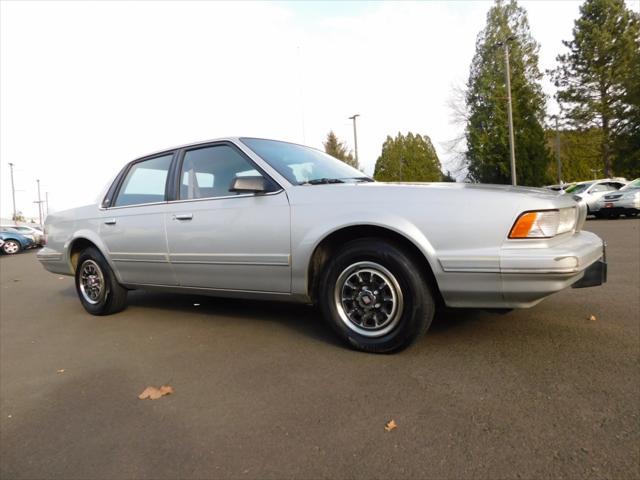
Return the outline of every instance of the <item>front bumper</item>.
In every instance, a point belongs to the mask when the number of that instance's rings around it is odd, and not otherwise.
[[[535,305],[548,296],[572,286],[581,287],[600,285],[606,281],[606,268],[595,264],[605,263],[605,244],[596,234],[582,231],[561,239],[555,239],[546,244],[538,242],[511,242],[502,248],[499,255],[499,267],[494,269],[466,269],[463,265],[455,271],[446,271],[439,274],[437,280],[446,304],[452,307],[481,308],[527,308]],[[586,276],[585,282],[580,281]]]
[[[606,247],[604,242],[595,234],[583,231],[575,234],[570,238],[553,246],[542,249],[531,249],[527,248],[511,251],[507,250],[503,255],[501,262],[502,272],[503,298],[508,303],[516,307],[528,307],[536,304],[546,297],[576,284],[580,285],[581,281],[589,271],[589,278],[584,282],[584,286],[594,286],[602,284],[606,279],[606,270],[595,281],[597,267],[591,267],[600,262],[606,264]]]
[[[640,213],[640,208],[636,208],[633,206],[621,204],[611,202],[607,202],[599,211],[599,214],[604,217],[623,214],[636,214]]]
[[[607,282],[607,265],[604,255],[602,259],[597,261],[586,269],[582,278],[572,285],[572,288],[582,288],[598,286]]]

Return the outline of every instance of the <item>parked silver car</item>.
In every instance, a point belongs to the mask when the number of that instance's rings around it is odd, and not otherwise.
[[[600,206],[598,202],[604,195],[614,192],[626,185],[627,181],[623,179],[602,179],[590,181],[579,182],[564,190],[566,194],[574,196],[576,200],[586,205],[588,214],[591,214],[597,217]]]
[[[437,306],[511,309],[533,306],[547,296],[564,288],[600,285],[607,279],[603,240],[581,229],[587,212],[570,197],[539,189],[455,183],[411,184],[378,183],[340,161],[314,149],[280,141],[250,138],[229,138],[165,150],[130,162],[101,196],[99,203],[48,215],[46,225],[47,245],[37,256],[48,271],[75,276],[77,292],[86,311],[99,316],[124,309],[128,289],[152,289],[246,298],[275,299],[318,304],[329,323],[353,347],[367,351],[388,352],[406,347],[428,329]]]
[[[615,193],[608,194],[601,198],[598,203],[598,212],[601,217],[617,218],[622,214],[629,217],[636,217],[640,212],[640,178],[633,181]]]

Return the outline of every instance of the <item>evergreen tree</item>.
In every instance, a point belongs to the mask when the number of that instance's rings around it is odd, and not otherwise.
[[[476,52],[471,65],[466,96],[468,119],[465,132],[467,151],[465,155],[469,178],[473,181],[487,183],[510,183],[511,179],[504,54],[504,43],[508,41],[509,51],[517,182],[523,185],[540,186],[550,180],[547,175],[547,167],[550,160],[550,153],[547,149],[543,124],[545,109],[545,98],[540,83],[542,75],[538,67],[538,45],[531,36],[526,11],[513,0],[506,1],[498,0],[488,13],[485,29],[479,33],[476,43]]]
[[[638,15],[627,9],[623,0],[586,0],[580,9],[580,16],[574,23],[573,40],[563,42],[570,52],[558,56],[559,67],[551,73],[558,88],[557,98],[563,107],[567,118],[573,126],[584,129],[599,128],[602,133],[598,150],[604,175],[608,177],[613,174],[613,163],[615,159],[620,171],[638,172],[640,136],[640,85],[640,63],[638,59],[640,44]]]
[[[434,182],[441,181],[443,175],[438,157],[429,137],[409,132],[405,137],[399,132],[395,138],[388,136],[383,145],[382,152],[375,165],[374,178],[381,181],[403,181]]]
[[[600,129],[593,128],[588,130],[577,130],[565,129],[560,131],[560,157],[562,169],[562,181],[566,183],[591,179],[594,175],[602,177],[602,166],[600,161],[599,148],[602,136]],[[554,160],[549,163],[548,176],[557,182],[557,163],[555,159],[556,139],[556,129],[547,129],[546,134],[548,149],[554,152]]]
[[[323,144],[326,153],[342,161],[355,168],[360,169],[359,164],[350,151],[348,151],[345,143],[339,140],[333,131],[329,131],[326,141]]]

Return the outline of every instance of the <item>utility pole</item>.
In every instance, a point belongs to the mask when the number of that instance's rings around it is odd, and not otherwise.
[[[46,213],[45,217],[48,216],[49,212],[49,203],[48,196],[48,192],[49,191],[45,192],[45,197]]]
[[[42,203],[40,191],[40,181],[38,178],[37,180],[38,195],[38,199],[39,219],[39,225],[42,226]]]
[[[358,153],[357,137],[356,122],[356,118],[361,115],[357,114],[355,114],[352,116],[347,118],[353,120],[354,140],[355,152],[355,156],[356,164],[360,165],[359,164]]]
[[[558,184],[561,185],[562,183],[562,167],[560,153],[560,134],[558,126],[558,114],[555,117],[556,141],[556,152],[557,168]]]
[[[16,221],[17,213],[16,209],[14,180],[13,171],[14,163],[9,163],[10,168],[11,186],[12,190],[13,210],[13,214],[12,221]]]
[[[507,95],[508,118],[509,128],[510,161],[511,163],[511,182],[513,186],[517,185],[517,181],[515,159],[514,134],[513,129],[513,118],[512,107],[511,90],[510,77],[509,54],[508,41],[512,39],[510,37],[504,42],[505,62],[505,72]]]

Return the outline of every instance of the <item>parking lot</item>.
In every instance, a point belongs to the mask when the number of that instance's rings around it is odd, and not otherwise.
[[[91,317],[77,300],[72,278],[48,274],[37,263],[34,251],[0,259],[0,410],[1,444],[0,471],[2,478],[354,478],[639,478],[640,470],[640,220],[591,220],[585,226],[608,241],[609,281],[604,287],[561,292],[532,309],[505,313],[453,311],[440,314],[426,337],[411,349],[396,355],[372,355],[351,351],[338,342],[313,307],[132,292],[128,309],[112,317]],[[136,398],[146,385],[172,384],[175,394],[153,401]],[[393,418],[398,427],[386,433],[384,424]]]

